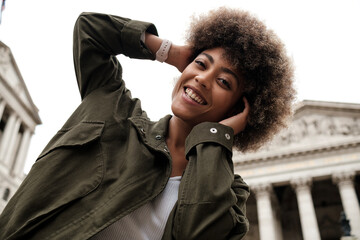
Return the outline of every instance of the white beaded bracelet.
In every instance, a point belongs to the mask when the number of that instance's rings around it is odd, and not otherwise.
[[[156,53],[156,60],[160,62],[165,62],[168,57],[168,53],[170,49],[172,42],[166,39],[164,39],[159,49]]]

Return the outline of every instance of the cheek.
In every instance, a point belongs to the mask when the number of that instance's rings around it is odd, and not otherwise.
[[[173,88],[171,97],[173,100],[176,93],[177,93],[180,87],[180,85],[181,83],[179,78],[177,78],[176,82]]]
[[[223,107],[227,107],[228,105],[232,105],[232,104],[234,101],[234,95],[231,93],[224,90],[219,87],[217,88],[221,90],[215,91],[214,90],[213,95],[214,102],[215,100],[218,105],[222,105]]]
[[[174,98],[179,91],[182,87],[182,86],[184,83],[187,76],[186,75],[184,70],[180,77],[179,76],[174,78],[174,86],[172,91],[172,95],[171,96],[173,100]]]

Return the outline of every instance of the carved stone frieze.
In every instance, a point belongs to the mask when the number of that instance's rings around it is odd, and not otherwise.
[[[299,143],[303,141],[310,142],[307,140],[315,141],[322,138],[335,137],[339,137],[356,136],[360,135],[360,117],[343,117],[337,116],[315,115],[309,115],[293,121],[288,128],[284,130],[274,138],[270,145],[263,149],[271,149],[275,147],[277,148],[282,146],[286,146]]]
[[[0,64],[6,64],[10,62],[9,49],[2,47],[0,47]]]
[[[7,48],[0,47],[0,73],[4,75],[5,75],[8,68],[9,68],[11,59],[10,60],[9,51]]]

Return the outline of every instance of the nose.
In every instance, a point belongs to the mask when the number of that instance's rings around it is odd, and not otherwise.
[[[210,77],[206,74],[199,74],[195,77],[195,81],[200,84],[203,88],[208,89],[209,89],[211,84]]]

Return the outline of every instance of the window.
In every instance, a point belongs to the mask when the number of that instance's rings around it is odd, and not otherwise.
[[[3,200],[8,201],[10,194],[10,189],[8,188],[6,188],[3,195]]]

